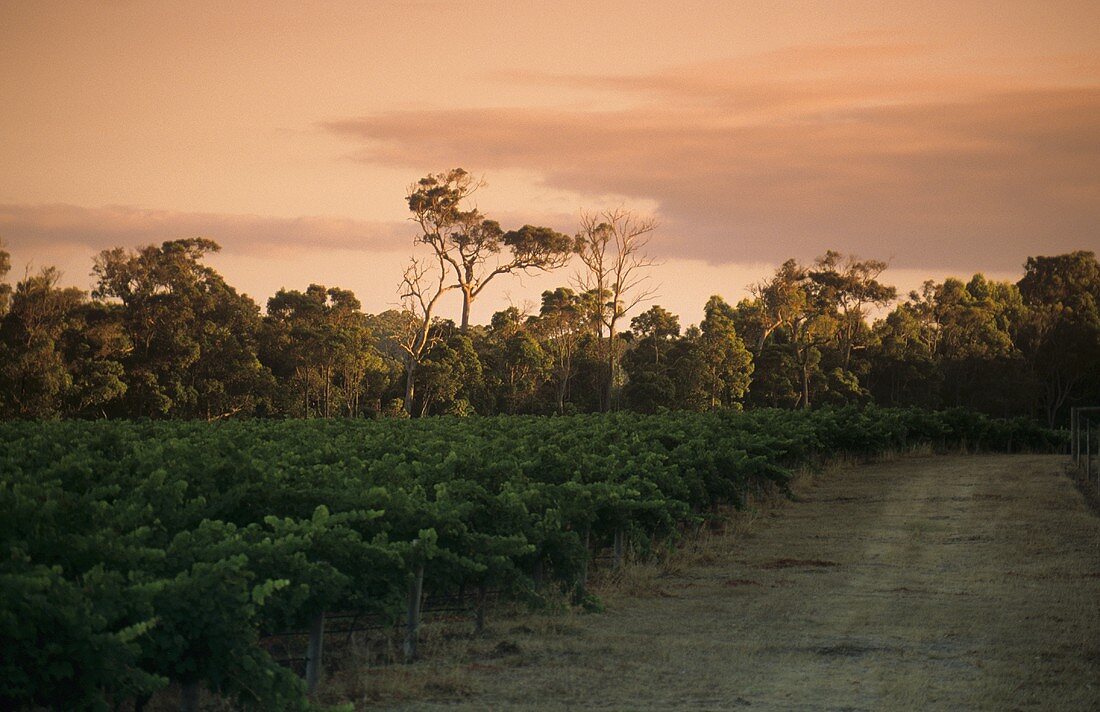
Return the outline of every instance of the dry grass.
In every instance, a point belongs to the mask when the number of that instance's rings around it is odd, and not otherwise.
[[[421,660],[411,665],[399,664],[396,645],[389,645],[386,655],[379,656],[378,640],[372,648],[351,646],[339,652],[339,668],[327,675],[316,698],[325,705],[353,702],[358,710],[390,705],[415,707],[432,701],[456,700],[471,697],[479,688],[478,679],[513,668],[535,665],[549,666],[556,657],[571,657],[569,640],[582,636],[595,618],[568,606],[565,595],[556,601],[552,599],[545,610],[531,611],[514,604],[499,606],[490,612],[488,629],[474,637],[468,624],[431,624],[423,626],[420,640]],[[774,516],[792,500],[776,488],[751,495],[743,509],[725,508],[709,514],[704,524],[684,534],[675,546],[643,560],[628,554],[620,569],[592,567],[588,587],[608,608],[617,609],[635,600],[679,597],[684,578],[701,567],[711,566],[727,558],[732,547],[763,521]],[[817,476],[834,472],[850,463],[836,461],[798,472],[791,489],[796,493],[812,485]]]
[[[564,710],[568,709],[705,710],[750,706],[755,710],[896,709],[1100,709],[1100,582],[1100,521],[1084,504],[1057,458],[1045,456],[894,457],[860,468],[837,462],[795,478],[792,499],[775,492],[759,493],[743,511],[722,511],[675,547],[648,561],[629,560],[620,571],[593,569],[589,586],[606,605],[603,614],[587,614],[560,603],[536,613],[514,605],[492,609],[484,635],[474,636],[470,620],[424,626],[421,662],[397,664],[394,645],[377,640],[326,651],[340,664],[324,681],[317,700],[326,704],[353,703],[356,709]]]
[[[1058,458],[983,456],[903,459],[864,467],[834,469],[827,477],[807,477],[795,484],[796,502],[765,498],[708,526],[665,558],[594,576],[593,584],[608,607],[601,615],[528,616],[525,620],[550,622],[515,625],[499,618],[483,645],[514,644],[513,653],[492,661],[465,657],[463,693],[378,701],[377,706],[404,709],[724,709],[751,705],[753,709],[1094,709],[1100,706],[1100,642],[1100,523],[1061,474]]]
[[[407,666],[399,661],[397,641],[353,638],[351,644],[326,651],[330,660],[338,660],[338,667],[329,671],[315,698],[323,704],[353,703],[358,710],[390,705],[415,707],[428,702],[469,698],[480,689],[478,679],[512,668],[547,664],[569,647],[568,641],[580,637],[596,618],[568,606],[566,597],[548,593],[549,602],[545,609],[533,611],[515,603],[494,607],[489,614],[489,624],[482,634],[474,636],[470,622],[430,623],[421,628],[420,644],[421,659]],[[587,588],[607,606],[615,609],[636,599],[674,597],[683,577],[699,567],[712,565],[727,556],[733,543],[751,532],[755,525],[789,502],[777,489],[753,495],[742,510],[727,508],[710,514],[705,524],[685,534],[675,546],[645,560],[628,555],[619,570],[592,568]],[[815,474],[806,469],[795,480],[796,489],[811,482]]]
[[[429,665],[409,666],[395,665],[376,667],[350,667],[328,680],[318,695],[318,701],[325,704],[336,704],[352,701],[356,707],[370,706],[382,701],[399,703],[407,700],[446,699],[460,699],[468,696],[475,691],[469,671],[473,669],[492,670],[492,665],[441,663]]]

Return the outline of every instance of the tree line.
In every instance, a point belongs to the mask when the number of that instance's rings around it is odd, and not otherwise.
[[[752,407],[806,408],[871,402],[889,406],[966,407],[998,417],[1026,415],[1059,425],[1073,404],[1100,402],[1100,264],[1091,251],[1028,258],[1019,282],[995,282],[981,276],[932,282],[903,298],[883,279],[886,263],[830,251],[808,264],[789,259],[734,306],[713,295],[699,324],[682,328],[678,317],[651,301],[649,241],[657,225],[625,209],[584,214],[575,236],[531,224],[507,231],[472,205],[471,196],[484,185],[461,169],[425,176],[405,196],[418,233],[417,251],[401,278],[401,307],[370,315],[350,290],[313,284],[303,290],[281,289],[261,308],[203,261],[220,246],[206,238],[176,239],[134,250],[104,250],[94,260],[92,293],[58,286],[60,273],[49,267],[10,285],[10,255],[0,247],[0,418],[102,418],[357,417],[588,412],[626,409],[644,412]],[[559,270],[571,262],[580,266],[568,284],[543,292],[536,314],[505,308],[484,325],[470,324],[470,307],[491,281],[508,275]],[[439,317],[440,306],[451,291],[462,297],[460,322]]]

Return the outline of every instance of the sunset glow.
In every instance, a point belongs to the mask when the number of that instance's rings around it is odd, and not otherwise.
[[[928,278],[977,272],[1017,279],[1026,256],[1100,247],[1100,4],[1093,2],[835,3],[545,3],[354,2],[350,3],[198,3],[0,3],[0,234],[17,268],[58,264],[67,282],[88,289],[92,256],[101,249],[202,235],[225,248],[210,261],[235,285],[262,303],[278,289],[316,282],[353,289],[372,313],[391,307],[414,234],[403,199],[408,185],[424,174],[460,166],[487,179],[478,207],[509,228],[533,222],[573,233],[581,210],[623,205],[657,217],[658,302],[694,321],[711,292],[736,302],[745,286],[788,257],[809,260],[830,248],[891,261],[890,280],[905,290]],[[569,281],[567,273],[495,284],[474,314],[480,323],[503,304],[537,301],[539,290]]]

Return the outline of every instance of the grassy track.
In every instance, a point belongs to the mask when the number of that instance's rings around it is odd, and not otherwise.
[[[803,489],[800,498],[754,525],[748,537],[727,541],[714,561],[694,566],[660,582],[658,595],[609,599],[609,611],[561,625],[556,633],[500,623],[496,639],[484,642],[484,657],[448,662],[451,685],[463,697],[447,699],[446,684],[403,709],[750,709],[754,710],[1027,709],[1100,709],[1100,523],[1062,472],[1063,457],[996,455],[916,458],[841,470]]]

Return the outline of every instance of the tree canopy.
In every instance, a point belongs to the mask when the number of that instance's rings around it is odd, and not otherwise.
[[[1100,402],[1100,265],[1092,251],[1029,257],[1017,283],[990,280],[980,274],[929,283],[901,299],[888,281],[887,263],[830,250],[810,262],[789,259],[749,289],[749,296],[732,305],[716,294],[703,305],[699,321],[684,328],[681,317],[656,304],[648,242],[657,235],[655,222],[625,209],[583,214],[574,237],[529,224],[507,232],[469,203],[483,183],[458,169],[421,178],[405,196],[419,232],[414,257],[402,278],[400,307],[371,315],[350,290],[317,284],[281,289],[266,302],[266,310],[235,290],[205,259],[220,248],[213,240],[191,237],[138,248],[105,250],[94,259],[92,292],[59,286],[60,272],[49,267],[10,282],[11,256],[0,244],[0,418],[91,418],[366,417],[603,411],[624,408],[645,412],[769,407],[801,408],[862,403],[933,408],[963,406],[999,417],[1027,415],[1054,425],[1065,422],[1070,405]],[[484,326],[470,322],[469,305],[493,278],[506,273],[561,268],[572,255],[578,269],[568,284],[545,290],[535,312],[515,306],[496,312]],[[462,293],[462,322],[441,318],[439,306],[453,293]]]

